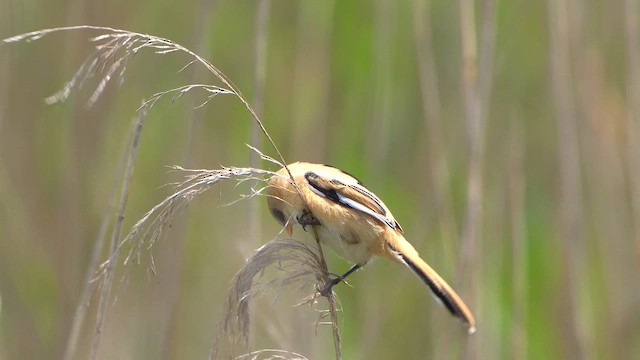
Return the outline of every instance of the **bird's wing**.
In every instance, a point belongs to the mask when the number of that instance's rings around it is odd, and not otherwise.
[[[320,196],[328,199],[336,203],[363,213],[385,224],[391,228],[398,231],[402,231],[401,227],[383,202],[374,194],[359,183],[348,183],[339,179],[322,176],[317,173],[312,171],[307,171],[304,176],[311,191]]]

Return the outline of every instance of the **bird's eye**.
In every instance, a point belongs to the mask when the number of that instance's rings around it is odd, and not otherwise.
[[[284,214],[280,209],[274,208],[272,208],[270,209],[273,216],[282,226],[284,226],[286,222]]]

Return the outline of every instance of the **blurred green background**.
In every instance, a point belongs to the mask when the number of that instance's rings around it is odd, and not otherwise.
[[[0,38],[49,27],[85,24],[109,26],[169,38],[204,56],[225,73],[255,106],[286,159],[328,163],[348,170],[384,199],[421,255],[456,288],[476,315],[478,332],[468,337],[461,325],[433,300],[423,284],[400,265],[377,260],[336,288],[342,307],[340,322],[345,359],[475,358],[479,359],[640,358],[640,160],[637,143],[640,118],[640,6],[637,0],[617,1],[368,1],[81,1],[1,0],[0,5]],[[87,40],[97,32],[80,31],[53,34],[38,41],[0,46],[0,359],[62,358],[90,256],[102,217],[111,207],[118,166],[140,103],[154,93],[190,83],[217,83],[213,76],[196,66],[177,73],[190,59],[180,54],[158,55],[143,50],[130,63],[123,84],[111,83],[93,108],[84,107],[97,82],[91,80],[65,103],[47,106],[43,99],[59,90],[93,49]],[[228,184],[201,197],[173,219],[171,228],[152,250],[158,275],[150,274],[147,255],[140,266],[131,268],[127,283],[117,276],[98,359],[206,359],[219,320],[229,281],[255,247],[275,237],[279,230],[260,198],[221,207],[249,190]],[[203,108],[192,110],[203,99],[195,93],[174,102],[164,99],[148,112],[125,219],[125,232],[149,209],[172,191],[162,185],[179,179],[165,165],[216,169],[221,165],[249,166],[248,142],[273,155],[271,147],[251,141],[252,121],[239,100],[221,95]],[[285,297],[256,302],[251,349],[278,348],[298,352],[313,360],[334,357],[329,327],[315,327],[319,314],[309,307],[292,307],[305,294],[293,291]],[[76,358],[88,358],[98,302],[94,295],[83,328]],[[263,215],[258,236],[249,232],[251,202],[258,201]],[[327,250],[330,269],[339,274],[350,266]],[[267,66],[263,84],[256,75],[256,64]],[[259,6],[268,21],[260,25]]]

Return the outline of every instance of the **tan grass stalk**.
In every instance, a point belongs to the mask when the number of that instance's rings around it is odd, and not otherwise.
[[[236,360],[255,360],[262,359],[263,355],[265,360],[307,360],[307,358],[300,354],[292,352],[275,349],[264,349],[255,351],[236,357]]]
[[[476,288],[482,288],[482,278],[483,266],[482,261],[483,201],[484,193],[483,176],[486,129],[486,114],[488,110],[491,90],[494,51],[495,45],[495,2],[491,0],[486,1],[483,16],[483,29],[481,41],[477,41],[475,14],[475,5],[473,0],[459,0],[462,53],[462,83],[466,115],[467,146],[468,154],[467,207],[462,235],[462,248],[463,254],[461,275],[469,275],[469,285],[467,298],[479,319],[479,329],[481,328],[482,314],[482,307],[476,293]],[[480,352],[480,336],[475,336],[469,340],[467,348],[467,357],[474,358]]]
[[[435,206],[442,243],[450,245],[444,248],[447,258],[451,258],[451,249],[458,248],[452,244],[458,244],[460,238],[453,208],[452,191],[450,185],[449,167],[446,155],[446,148],[443,142],[444,136],[438,77],[433,49],[430,23],[431,1],[414,0],[413,19],[413,31],[416,50],[418,71],[424,121],[428,163],[427,173],[433,184],[433,197],[435,204],[425,204],[430,207]],[[433,324],[431,338],[438,338],[433,343],[432,356],[439,357],[447,354],[451,345],[451,333],[438,331],[438,324]]]
[[[134,128],[131,145],[121,187],[121,191],[117,207],[110,247],[110,256],[116,255],[120,241],[124,216],[136,161],[140,137],[146,114],[146,107],[139,112],[139,116]],[[95,332],[91,349],[90,359],[96,359],[97,357],[109,303],[114,270],[115,270],[113,265],[110,261],[105,268],[105,280],[101,284],[99,303]]]
[[[95,275],[95,270],[99,264],[100,255],[104,248],[104,244],[112,219],[112,215],[115,210],[117,193],[119,184],[124,173],[124,166],[129,155],[132,141],[130,138],[122,154],[120,164],[116,167],[113,187],[108,198],[112,200],[109,204],[102,219],[98,232],[96,236],[88,263],[83,284],[79,302],[76,308],[67,340],[63,360],[69,360],[74,359],[77,349],[77,345],[80,338],[80,333],[95,284],[92,280]],[[133,130],[130,136],[134,136]]]
[[[289,124],[290,151],[294,152],[299,158],[317,161],[324,158],[331,153],[331,143],[324,140],[333,138],[327,133],[336,125],[331,122],[332,106],[330,99],[332,93],[331,63],[334,13],[336,4],[335,0],[326,0],[319,2],[297,2],[296,29],[292,71],[291,87],[288,91],[294,96],[288,103],[291,113]]]
[[[638,17],[639,17],[640,7],[637,0],[624,0],[627,49],[627,116],[628,136],[627,140],[628,148],[628,169],[630,176],[630,189],[632,204],[632,217],[637,263],[640,268],[640,164],[640,146],[637,144],[640,139],[640,33]]]
[[[263,117],[265,82],[266,84],[268,45],[267,41],[269,30],[269,24],[270,0],[259,0],[255,23],[254,48],[254,82],[253,105],[257,115]],[[257,202],[252,202],[249,207],[248,219],[249,223],[248,238],[250,241],[248,245],[253,248],[256,244],[256,240],[262,238],[258,235],[261,234],[261,205]],[[257,148],[261,148],[261,131],[257,123],[252,122],[250,138],[250,143]],[[257,167],[260,160],[259,154],[254,151],[250,152],[249,167]]]
[[[398,4],[392,0],[379,0],[374,2],[373,50],[373,75],[374,79],[373,102],[374,106],[372,117],[371,134],[368,138],[369,151],[368,162],[370,172],[376,177],[380,175],[383,168],[380,164],[384,162],[389,153],[392,121],[391,99],[394,79],[393,74],[393,58],[395,43],[394,39],[396,31],[397,11]]]
[[[161,345],[160,352],[161,356],[158,360],[175,359],[179,346],[180,336],[176,336],[181,330],[179,325],[183,319],[181,308],[183,304],[181,300],[182,293],[180,291],[186,267],[185,248],[185,242],[187,230],[186,219],[190,216],[189,209],[185,209],[182,217],[173,221],[172,226],[172,238],[177,240],[174,245],[170,243],[172,255],[165,266],[169,266],[171,270],[164,275],[163,283],[167,313],[167,325],[162,330],[159,341]],[[195,47],[194,52],[199,53],[206,53],[212,44],[207,35],[216,20],[211,15],[216,13],[215,9],[217,2],[213,0],[199,1],[191,32],[191,40]],[[187,127],[183,143],[188,144],[184,149],[181,163],[189,167],[192,165],[192,157],[194,137],[202,133],[202,128],[207,113],[199,111],[187,111],[184,117],[184,123]],[[196,84],[208,75],[203,68],[194,66],[189,76],[189,83]],[[216,141],[208,142],[209,150],[213,153],[218,153]],[[188,101],[189,106],[194,109],[198,107],[197,98],[191,97]]]
[[[253,106],[257,115],[262,116],[264,105],[264,96],[267,71],[268,42],[269,26],[270,0],[259,0],[255,24],[254,47],[255,62],[254,65],[254,83]],[[260,129],[255,122],[252,127],[251,134],[251,143],[255,147],[260,148],[261,136]],[[260,159],[257,153],[251,152],[250,166],[254,167],[257,166]]]
[[[571,353],[578,358],[588,358],[596,354],[587,350],[589,339],[587,325],[590,321],[585,302],[587,298],[583,276],[586,270],[586,255],[583,218],[582,184],[579,149],[579,131],[575,106],[571,68],[570,45],[570,33],[571,29],[569,3],[565,0],[547,0],[549,21],[550,63],[552,92],[556,110],[559,143],[558,156],[560,176],[560,230],[565,266],[565,281],[570,310],[571,327],[567,343],[571,344]]]
[[[456,221],[454,215],[448,163],[446,157],[443,141],[444,134],[442,122],[440,95],[438,87],[438,77],[435,65],[432,46],[431,31],[429,25],[429,1],[414,0],[414,36],[417,52],[417,62],[421,95],[428,147],[428,155],[432,165],[429,169],[429,175],[434,184],[434,194],[440,226],[444,241],[456,241],[459,237]]]
[[[515,116],[512,121],[509,151],[507,180],[508,192],[509,231],[511,242],[511,266],[513,270],[512,286],[513,304],[513,325],[511,335],[511,352],[509,357],[515,360],[527,358],[527,344],[526,317],[528,306],[527,288],[528,284],[527,259],[525,212],[524,206],[526,182],[523,165],[524,152],[525,148],[522,119]]]

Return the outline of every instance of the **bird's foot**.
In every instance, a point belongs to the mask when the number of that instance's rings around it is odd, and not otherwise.
[[[343,281],[345,277],[339,276],[329,280],[322,288],[318,289],[318,290],[321,296],[328,297],[332,294],[332,288],[337,284]]]
[[[303,230],[307,231],[306,230],[306,226],[311,225],[321,225],[320,221],[314,217],[312,213],[306,209],[304,209],[302,213],[302,215],[297,216],[296,219],[298,223],[302,226]]]
[[[354,264],[350,269],[343,274],[334,278],[329,280],[322,288],[318,290],[321,295],[327,297],[332,294],[332,287],[337,284],[345,280],[347,276],[348,276],[352,273],[361,268],[365,264],[359,265],[361,264]]]

